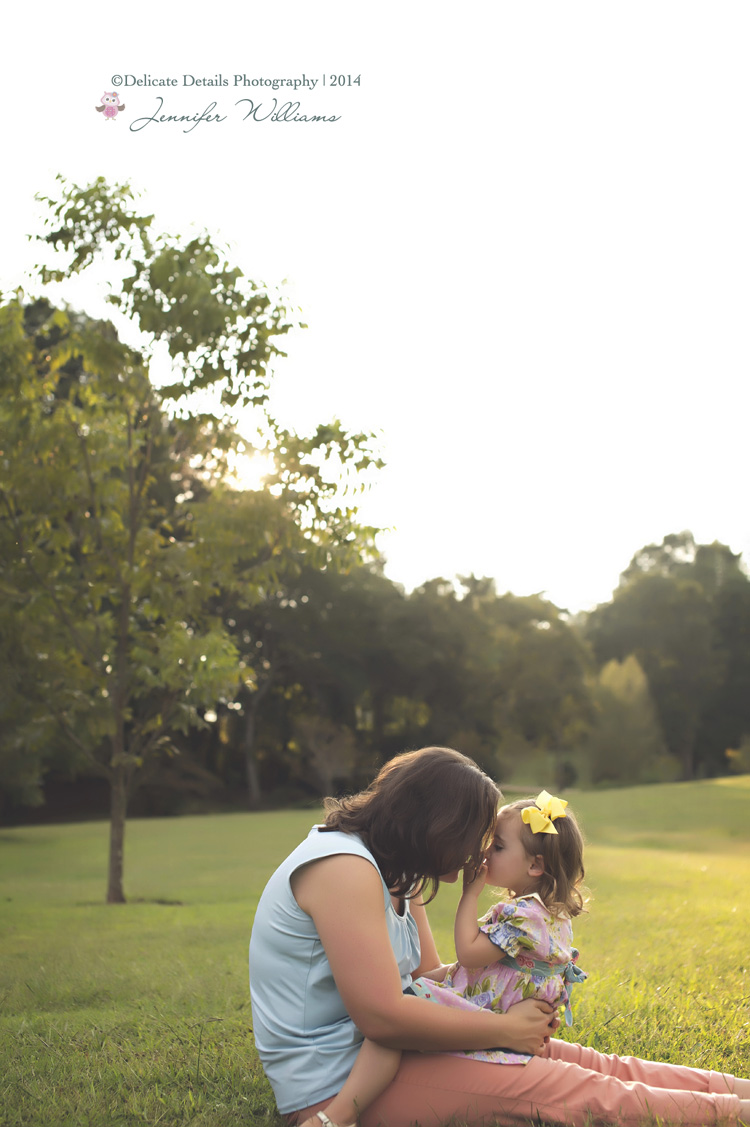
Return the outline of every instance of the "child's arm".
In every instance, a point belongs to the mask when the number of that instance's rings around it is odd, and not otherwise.
[[[455,966],[455,964],[441,964],[434,968],[424,971],[421,975],[412,977],[426,978],[434,982],[444,982],[447,973],[451,966]]]
[[[468,969],[476,969],[495,962],[503,956],[503,951],[478,929],[477,912],[478,900],[487,878],[487,868],[485,864],[471,883],[464,882],[463,893],[456,912],[454,931],[454,938],[457,958],[459,963]]]

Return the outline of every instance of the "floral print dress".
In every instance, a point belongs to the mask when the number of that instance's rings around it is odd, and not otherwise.
[[[457,963],[450,967],[442,984],[423,977],[413,981],[412,988],[417,995],[453,1008],[482,1007],[504,1014],[515,1003],[527,998],[535,998],[557,1006],[565,1006],[569,1015],[569,996],[572,983],[583,979],[587,976],[574,965],[579,953],[572,945],[572,928],[570,918],[552,916],[536,893],[494,905],[478,926],[498,948],[498,962],[485,967],[470,970]],[[459,1052],[451,1054],[491,1062],[509,1064],[528,1063],[531,1055],[498,1048],[488,1050]]]

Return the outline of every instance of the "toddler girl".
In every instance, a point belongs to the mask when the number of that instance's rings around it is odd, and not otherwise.
[[[449,1006],[464,1007],[466,1002],[503,1013],[520,1000],[531,997],[565,1008],[566,1024],[571,1024],[570,993],[573,983],[583,981],[587,975],[576,966],[578,951],[573,947],[571,920],[583,910],[581,887],[584,874],[582,837],[574,816],[566,811],[567,803],[542,791],[536,799],[523,799],[502,808],[498,816],[495,837],[485,862],[475,880],[465,884],[454,922],[457,963],[449,967],[441,983],[425,977],[414,983],[414,993]],[[511,897],[495,904],[476,928],[477,901],[486,882],[507,889]],[[498,1049],[456,1054],[499,1063],[526,1063],[530,1055]]]

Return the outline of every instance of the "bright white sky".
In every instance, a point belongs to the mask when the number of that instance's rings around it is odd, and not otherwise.
[[[684,528],[750,555],[747,473],[750,246],[750,10],[744,0],[711,4],[680,0],[486,2],[299,0],[178,6],[133,0],[114,9],[85,0],[70,8],[44,1],[14,9],[15,28],[1,75],[6,174],[0,183],[3,240],[0,285],[16,287],[32,254],[24,235],[36,227],[34,193],[49,188],[56,171],[83,185],[97,176],[132,181],[165,228],[184,232],[193,221],[231,242],[246,274],[271,284],[286,278],[310,328],[289,343],[289,360],[278,365],[273,405],[287,424],[303,431],[336,415],[350,428],[378,431],[386,467],[360,506],[363,520],[394,529],[380,538],[390,577],[410,588],[435,575],[486,574],[517,595],[544,590],[556,604],[575,610],[606,600],[638,547]],[[339,115],[336,123],[242,121],[248,97],[272,111],[273,90],[233,85],[235,73],[251,78],[318,78],[315,89],[298,91],[299,113]],[[119,87],[126,108],[113,123],[94,111],[114,74],[178,78],[176,88]],[[160,93],[165,114],[199,114],[214,100],[225,121],[185,126],[151,123],[135,133],[129,125],[156,112]],[[360,86],[322,87],[322,75],[361,75]],[[228,78],[230,86],[183,86],[184,75]]]

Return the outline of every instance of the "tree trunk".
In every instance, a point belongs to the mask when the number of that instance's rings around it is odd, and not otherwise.
[[[243,749],[245,760],[246,778],[248,789],[248,801],[250,809],[256,809],[261,805],[262,793],[254,752],[255,736],[255,708],[249,705],[246,706],[244,735],[243,742]]]
[[[123,888],[124,837],[127,806],[127,789],[125,771],[122,766],[116,766],[111,781],[110,847],[107,903],[126,903]]]
[[[693,753],[694,743],[694,739],[686,739],[682,746],[680,758],[682,766],[682,779],[685,781],[693,781],[695,772],[694,758]]]
[[[114,732],[112,738],[111,775],[110,844],[107,903],[126,903],[123,887],[124,841],[129,786],[128,771],[125,761],[125,712],[128,695],[128,658],[130,586],[124,583],[119,615],[117,649],[115,659],[115,689],[112,700],[114,719]],[[133,526],[131,522],[129,563],[132,567],[133,551]]]
[[[371,736],[371,747],[376,749],[381,752],[384,745],[385,705],[384,693],[378,692],[372,695],[372,712],[373,718]]]
[[[692,717],[686,717],[683,728],[682,736],[679,742],[678,756],[682,767],[682,780],[691,782],[695,776],[695,766],[694,753],[698,723],[696,714]]]

